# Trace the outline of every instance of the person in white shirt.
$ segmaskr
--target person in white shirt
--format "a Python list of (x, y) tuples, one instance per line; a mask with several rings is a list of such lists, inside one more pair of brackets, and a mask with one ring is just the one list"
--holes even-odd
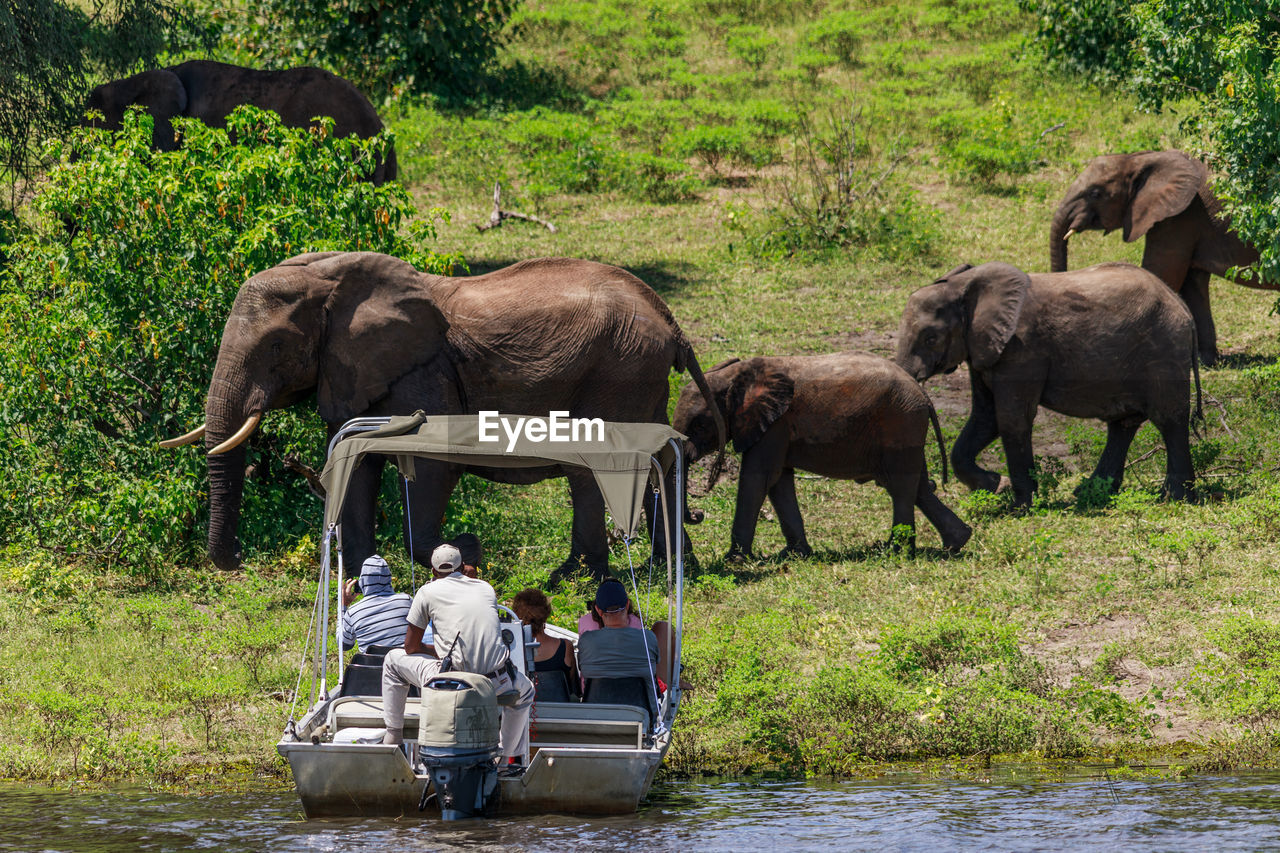
[[(533, 683), (510, 663), (508, 647), (502, 642), (496, 595), (492, 587), (475, 576), (475, 566), (465, 566), (459, 549), (447, 543), (436, 548), (431, 557), (434, 579), (417, 590), (410, 610), (403, 648), (389, 651), (383, 665), (383, 706), (386, 731), (383, 743), (403, 743), (403, 717), (409, 686), (421, 687), (442, 671), (443, 661), (449, 661), (449, 669), (481, 674), (490, 678), (503, 707), (500, 740), (501, 753), (513, 764), (522, 764), (528, 750), (529, 717), (536, 692)], [(428, 624), (433, 628), (433, 642), (429, 646), (421, 641)]]

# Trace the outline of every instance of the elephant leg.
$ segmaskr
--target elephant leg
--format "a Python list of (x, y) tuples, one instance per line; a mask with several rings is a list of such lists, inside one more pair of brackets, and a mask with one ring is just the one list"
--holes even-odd
[(926, 472), (922, 470), (917, 489), (915, 503), (938, 532), (944, 547), (948, 552), (955, 553), (959, 552), (969, 540), (973, 530), (937, 497), (933, 484)]
[(981, 468), (977, 462), (978, 455), (998, 437), (998, 431), (993, 396), (975, 374), (971, 374), (972, 404), (970, 416), (953, 446), (951, 458), (956, 477), (970, 489), (994, 492), (999, 488), (1000, 474)]
[[(404, 506), (405, 547), (417, 563), (430, 568), (432, 551), (443, 542), (441, 527), (449, 500), (462, 474), (462, 467), (438, 461), (418, 458), (415, 462), (415, 480), (407, 486), (408, 499)], [(405, 497), (406, 485), (402, 480), (398, 486), (401, 496)], [(483, 531), (469, 531), (475, 533), (483, 539)]]
[(731, 532), (731, 542), (727, 560), (738, 560), (750, 557), (759, 513), (766, 496), (781, 475), (788, 438), (787, 430), (774, 424), (760, 440), (743, 454), (739, 476), (737, 502)]
[(358, 574), (359, 568), (367, 558), (376, 552), (376, 535), (377, 501), (381, 483), (381, 476), (386, 458), (379, 455), (371, 455), (364, 458), (350, 477), (341, 515), (342, 554), (344, 564), (349, 574)]
[(1207, 270), (1193, 269), (1189, 270), (1181, 292), (1182, 297), (1192, 316), (1195, 326), (1199, 356), (1202, 363), (1207, 366), (1215, 365), (1219, 356), (1216, 339), (1216, 327), (1211, 313), (1209, 287), (1211, 275)]
[(1144, 419), (1140, 418), (1108, 422), (1108, 435), (1104, 450), (1091, 477), (1096, 480), (1110, 480), (1109, 488), (1111, 492), (1118, 492), (1121, 486), (1127, 454), (1134, 437)]
[(605, 526), (605, 506), (603, 497), (592, 475), (587, 471), (576, 470), (567, 474), (573, 510), (573, 518), (570, 555), (552, 575), (553, 581), (571, 574), (578, 574), (584, 567), (592, 578), (599, 581), (609, 577), (608, 559), (609, 555)]
[(1033, 475), (1034, 457), (1031, 436), (1037, 406), (1035, 402), (1013, 398), (998, 407), (997, 420), (999, 433), (1005, 453), (1014, 497), (1014, 505), (1018, 507), (1030, 507), (1036, 487), (1036, 482)]
[[(883, 470), (876, 478), (876, 482), (888, 492), (892, 500), (892, 527), (889, 539), (890, 546), (896, 551), (903, 543), (908, 546), (909, 553), (915, 554), (915, 507), (920, 481), (924, 476), (924, 463), (922, 448), (907, 448), (901, 450), (885, 451), (882, 460)], [(901, 531), (905, 528), (910, 531), (903, 542)]]
[(777, 515), (786, 544), (783, 554), (793, 554), (800, 557), (809, 557), (813, 552), (807, 540), (795, 488), (794, 468), (784, 468), (768, 493), (769, 499)]
[(1164, 415), (1153, 415), (1152, 419), (1164, 440), (1166, 451), (1166, 475), (1161, 494), (1169, 499), (1195, 501), (1194, 481), (1195, 475), (1190, 451), (1189, 428), (1189, 412), (1185, 408), (1179, 413)]

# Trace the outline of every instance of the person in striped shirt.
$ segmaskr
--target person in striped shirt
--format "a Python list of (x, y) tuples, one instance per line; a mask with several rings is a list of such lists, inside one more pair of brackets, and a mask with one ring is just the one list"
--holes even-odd
[[(364, 561), (359, 578), (350, 580), (343, 589), (343, 603), (345, 608), (341, 621), (340, 637), (343, 650), (347, 651), (358, 645), (362, 653), (385, 654), (389, 649), (403, 647), (412, 599), (407, 593), (394, 593), (389, 565), (378, 555), (373, 555)], [(355, 602), (357, 584), (364, 597)]]

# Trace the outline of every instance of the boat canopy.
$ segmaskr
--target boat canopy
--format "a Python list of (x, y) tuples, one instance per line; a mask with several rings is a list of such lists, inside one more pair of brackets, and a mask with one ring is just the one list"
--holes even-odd
[[(333, 448), (321, 477), (326, 493), (325, 529), (338, 523), (350, 476), (367, 453), (393, 457), (401, 474), (409, 480), (415, 479), (414, 458), (426, 458), (470, 466), (507, 468), (558, 465), (591, 470), (615, 524), (629, 537), (634, 535), (639, 525), (646, 487), (654, 473), (655, 460), (665, 476), (678, 454), (671, 441), (683, 446), (684, 437), (667, 425), (650, 423), (621, 423), (563, 417), (550, 426), (550, 418), (508, 414), (426, 415), (420, 411), (408, 416), (394, 417), (382, 428), (343, 439)], [(516, 429), (520, 418), (543, 422), (542, 440), (534, 440), (526, 429)], [(550, 441), (547, 426), (553, 427), (558, 439)]]

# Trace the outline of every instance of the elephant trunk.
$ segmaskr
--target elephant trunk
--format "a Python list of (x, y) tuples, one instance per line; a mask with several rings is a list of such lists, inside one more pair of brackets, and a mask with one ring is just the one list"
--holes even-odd
[(1072, 226), (1073, 212), (1073, 205), (1064, 202), (1057, 210), (1052, 221), (1050, 239), (1050, 272), (1062, 272), (1068, 269), (1068, 233)]
[[(225, 571), (240, 568), (241, 552), (238, 531), (245, 475), (246, 452), (243, 440), (229, 449), (207, 457), (209, 473), (210, 519), (208, 543), (208, 554), (213, 563)], [(267, 394), (248, 380), (245, 369), (221, 352), (206, 402), (206, 422), (205, 445), (208, 450), (217, 449), (238, 433), (255, 414), (260, 414), (270, 408)]]
[(241, 446), (223, 454), (209, 457), (209, 477), (210, 515), (208, 545), (208, 557), (220, 570), (229, 571), (239, 569), (241, 562), (241, 552), (238, 530), (245, 474), (245, 448)]

